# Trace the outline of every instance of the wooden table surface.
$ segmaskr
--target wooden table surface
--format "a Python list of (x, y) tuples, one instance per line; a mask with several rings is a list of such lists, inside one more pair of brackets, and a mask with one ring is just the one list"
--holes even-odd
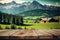
[(28, 39), (33, 40), (31, 39), (42, 40), (60, 40), (60, 29), (55, 29), (51, 30), (0, 30), (0, 40), (18, 40), (25, 39), (23, 40), (27, 39), (26, 40)]

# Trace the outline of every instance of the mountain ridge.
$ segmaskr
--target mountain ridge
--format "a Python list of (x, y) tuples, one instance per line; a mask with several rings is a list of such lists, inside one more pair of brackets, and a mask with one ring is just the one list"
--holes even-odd
[[(36, 10), (36, 9), (40, 9), (40, 10), (58, 10), (58, 8), (60, 8), (60, 7), (55, 7), (55, 6), (46, 6), (46, 5), (42, 5), (42, 4), (40, 4), (39, 2), (36, 1), (33, 1), (32, 3), (29, 2), (27, 3), (25, 2), (25, 4), (17, 4), (16, 2), (13, 1), (7, 4), (7, 3), (3, 4), (0, 3), (0, 10), (1, 12), (10, 13), (10, 14), (18, 14), (26, 11), (29, 11), (29, 10)], [(29, 4), (28, 4), (29, 3)], [(25, 5), (26, 4), (26, 5)]]
[[(31, 11), (26, 11), (22, 13), (19, 13), (19, 14), (15, 14), (19, 16), (23, 16), (24, 18), (25, 16), (43, 16), (44, 15), (45, 16), (46, 15), (46, 18), (48, 16), (48, 17), (53, 17), (53, 16), (60, 16), (60, 14), (59, 14), (60, 12), (56, 10), (40, 10), (41, 9), (31, 10)], [(58, 12), (59, 12), (59, 13)]]

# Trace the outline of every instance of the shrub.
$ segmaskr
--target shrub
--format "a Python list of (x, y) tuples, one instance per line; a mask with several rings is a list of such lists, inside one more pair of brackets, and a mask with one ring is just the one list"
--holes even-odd
[(20, 27), (18, 27), (18, 29), (23, 29)]
[(31, 30), (36, 30), (33, 28), (31, 28)]
[(5, 28), (6, 29), (10, 29), (7, 25)]
[(27, 30), (28, 29), (25, 25), (24, 29)]
[(55, 29), (60, 29), (60, 27), (56, 27)]
[(11, 29), (16, 29), (16, 27), (17, 26), (13, 25), (12, 24)]
[(0, 28), (1, 29), (2, 29), (1, 25)]

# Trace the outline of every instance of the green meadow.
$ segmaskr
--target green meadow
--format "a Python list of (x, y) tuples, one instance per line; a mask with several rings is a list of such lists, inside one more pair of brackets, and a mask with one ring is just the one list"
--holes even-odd
[[(24, 29), (28, 29), (29, 30), (31, 29), (31, 30), (39, 30), (42, 29), (43, 31), (44, 29), (60, 29), (60, 22), (47, 22), (47, 23), (44, 23), (45, 22), (33, 23), (32, 21), (28, 21), (28, 23), (24, 22), (25, 25), (21, 26), (20, 25), (18, 26), (18, 25), (10, 24), (10, 25), (0, 24), (0, 29), (23, 29), (24, 30)], [(12, 26), (13, 28), (11, 28)], [(13, 26), (12, 25), (13, 25)]]

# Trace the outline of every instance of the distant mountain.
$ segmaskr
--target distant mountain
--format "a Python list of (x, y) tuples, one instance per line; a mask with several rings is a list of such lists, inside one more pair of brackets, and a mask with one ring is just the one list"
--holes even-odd
[(60, 7), (51, 6), (47, 6), (43, 5), (36, 1), (31, 2), (33, 3), (29, 2), (25, 2), (21, 4), (19, 4), (14, 1), (11, 1), (13, 2), (2, 4), (0, 2), (0, 11), (5, 13), (14, 14), (18, 14), (26, 11), (37, 10), (35, 9), (44, 10), (58, 10)]
[(30, 2), (26, 2), (22, 3), (22, 5), (30, 5), (32, 3)]
[(40, 16), (49, 17), (60, 16), (60, 12), (56, 10), (43, 10), (37, 9), (35, 10), (28, 11), (18, 14), (15, 15), (26, 17), (27, 16)]
[(35, 9), (40, 9), (45, 8), (43, 5), (36, 1), (33, 1), (30, 6), (34, 8)]

